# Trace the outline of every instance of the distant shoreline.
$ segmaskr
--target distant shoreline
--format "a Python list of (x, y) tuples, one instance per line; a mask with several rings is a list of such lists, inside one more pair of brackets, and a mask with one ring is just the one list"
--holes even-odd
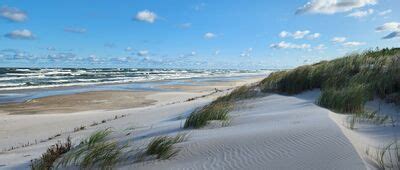
[(265, 77), (265, 74), (259, 73), (260, 74), (246, 75), (227, 76), (219, 77), (207, 77), (185, 78), (179, 79), (157, 80), (153, 80), (137, 82), (115, 83), (111, 83), (88, 85), (66, 86), (52, 87), (31, 89), (11, 90), (0, 90), (0, 105), (22, 103), (34, 99), (58, 95), (67, 95), (98, 91), (131, 91), (135, 92), (156, 91), (175, 91), (180, 89), (163, 88), (163, 86), (168, 85), (179, 85), (192, 86), (196, 84), (196, 82), (209, 81), (233, 81), (242, 79), (253, 78), (261, 78)]

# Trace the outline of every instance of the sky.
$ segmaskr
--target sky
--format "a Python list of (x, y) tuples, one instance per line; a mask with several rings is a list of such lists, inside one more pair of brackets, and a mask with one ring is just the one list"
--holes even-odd
[(271, 69), (288, 68), (336, 58), (348, 54), (376, 48), (400, 47), (400, 0), (281, 0), (277, 1), (257, 0), (157, 0), (120, 0), (116, 1), (98, 0), (37, 0), (33, 1), (19, 0), (0, 0), (0, 67), (76, 67), (173, 68), (218, 69)]

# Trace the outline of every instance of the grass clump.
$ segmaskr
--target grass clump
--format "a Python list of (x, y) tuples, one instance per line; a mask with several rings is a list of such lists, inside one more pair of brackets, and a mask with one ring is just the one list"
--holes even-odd
[(176, 155), (179, 151), (174, 145), (183, 141), (186, 139), (186, 135), (182, 134), (178, 134), (178, 135), (174, 137), (164, 136), (153, 138), (148, 145), (146, 149), (145, 154), (151, 156), (155, 156), (157, 160), (158, 159), (168, 159)]
[(190, 127), (194, 128), (198, 128), (202, 127), (206, 125), (208, 121), (215, 120), (228, 120), (229, 118), (228, 114), (230, 110), (231, 110), (233, 106), (233, 102), (214, 102), (204, 107), (199, 110), (195, 111), (192, 113), (190, 115), (187, 119), (184, 125), (184, 128), (190, 128)]
[(356, 124), (361, 122), (365, 122), (370, 123), (377, 125), (381, 125), (387, 123), (391, 120), (393, 124), (393, 119), (386, 115), (381, 115), (376, 111), (365, 111), (357, 113), (356, 113), (349, 116), (346, 118), (348, 125), (347, 127), (353, 130), (356, 128)]
[(238, 88), (237, 88), (230, 93), (224, 96), (219, 97), (215, 102), (231, 102), (246, 99), (251, 98), (257, 96), (257, 93), (256, 86), (247, 86), (245, 85)]
[[(275, 92), (287, 94), (296, 94), (308, 90), (319, 88), (323, 91), (318, 102), (322, 106), (338, 111), (348, 112), (352, 113), (361, 111), (360, 106), (363, 106), (366, 101), (376, 97), (398, 104), (400, 103), (400, 48), (394, 48), (390, 49), (386, 48), (384, 49), (371, 50), (358, 54), (352, 54), (345, 57), (336, 59), (331, 61), (324, 61), (311, 65), (307, 65), (286, 71), (275, 72), (260, 82), (259, 86), (262, 92)], [(345, 99), (347, 102), (340, 102), (339, 99)], [(328, 97), (332, 95), (336, 97)], [(350, 100), (355, 99), (355, 101)]]
[(81, 167), (83, 169), (90, 169), (97, 166), (105, 169), (113, 167), (118, 161), (124, 147), (125, 146), (119, 146), (116, 141), (110, 141), (106, 140), (107, 136), (111, 133), (111, 130), (108, 129), (100, 131), (94, 133), (87, 139), (82, 142), (75, 148), (66, 154), (61, 161), (59, 165), (65, 166), (72, 165)]
[(31, 164), (30, 166), (32, 170), (48, 170), (53, 169), (53, 165), (55, 161), (61, 157), (61, 156), (69, 151), (70, 151), (72, 145), (71, 144), (71, 140), (69, 136), (64, 144), (59, 141), (57, 144), (50, 146), (47, 150), (40, 158), (41, 159), (33, 160), (32, 159)]
[(206, 125), (208, 121), (215, 120), (220, 120), (225, 121), (229, 119), (228, 113), (232, 110), (234, 105), (236, 101), (251, 98), (257, 96), (258, 92), (255, 86), (241, 86), (225, 96), (221, 96), (211, 103), (198, 110), (196, 110), (190, 114), (190, 115), (186, 120), (185, 125), (184, 123), (184, 128), (200, 128)]
[(328, 108), (341, 113), (359, 113), (363, 112), (364, 108), (364, 105), (369, 97), (365, 86), (363, 85), (356, 85), (348, 87), (347, 87), (340, 89), (329, 89), (323, 90), (321, 94), (317, 100), (317, 104), (324, 107)]

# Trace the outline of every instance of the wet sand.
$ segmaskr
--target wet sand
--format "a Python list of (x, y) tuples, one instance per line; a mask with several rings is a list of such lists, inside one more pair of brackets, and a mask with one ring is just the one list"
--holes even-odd
[(157, 100), (147, 99), (146, 96), (155, 92), (144, 92), (122, 91), (97, 91), (95, 92), (87, 92), (69, 95), (59, 95), (40, 98), (27, 101), (23, 103), (17, 103), (0, 105), (0, 113), (13, 114), (42, 114), (65, 113), (70, 113), (82, 111), (97, 110), (115, 110), (119, 109), (140, 107), (147, 106), (153, 104)]
[[(164, 99), (154, 98), (148, 96), (161, 92), (151, 91), (139, 91), (117, 90), (107, 90), (103, 91), (95, 91), (72, 94), (59, 95), (37, 98), (20, 103), (0, 104), (0, 114), (22, 115), (25, 114), (50, 114), (71, 113), (95, 110), (116, 110), (140, 107), (148, 106), (153, 104), (158, 101), (165, 101)], [(156, 87), (158, 88), (180, 92), (199, 93), (209, 93), (218, 90), (224, 90), (251, 82), (255, 82), (261, 80), (262, 77), (258, 76), (254, 77), (250, 77), (236, 80), (208, 81), (191, 82), (191, 85), (162, 85)]]

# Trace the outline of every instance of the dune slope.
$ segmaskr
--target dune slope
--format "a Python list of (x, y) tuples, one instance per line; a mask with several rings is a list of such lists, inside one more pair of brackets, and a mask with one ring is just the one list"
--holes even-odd
[(354, 169), (365, 169), (363, 162), (349, 141), (342, 133), (340, 129), (329, 117), (329, 111), (320, 107), (315, 105), (314, 102), (317, 92), (309, 92), (294, 96), (284, 96), (275, 94), (260, 98), (243, 101), (238, 104), (239, 107), (231, 113), (233, 118), (230, 126), (224, 127), (216, 127), (211, 125), (199, 130), (191, 130), (189, 140), (179, 145), (182, 149), (180, 153), (174, 158), (170, 160), (140, 163), (126, 166), (120, 168), (127, 169), (135, 168), (142, 169), (183, 169), (187, 168), (198, 169)]

